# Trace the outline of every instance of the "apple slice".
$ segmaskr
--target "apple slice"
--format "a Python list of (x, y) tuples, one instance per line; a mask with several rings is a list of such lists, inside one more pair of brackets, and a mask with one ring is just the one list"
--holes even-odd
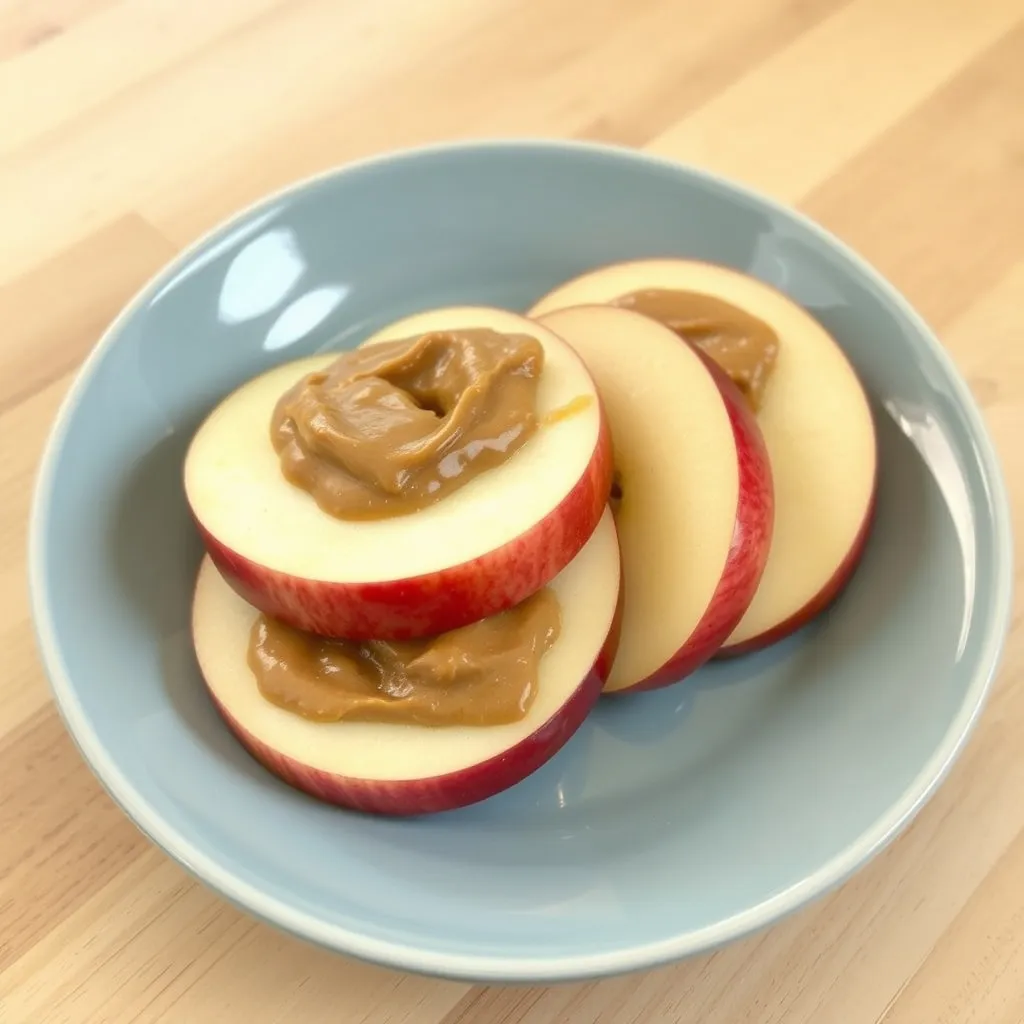
[(250, 630), (257, 614), (225, 581), (208, 557), (200, 568), (193, 608), (193, 634), (198, 663), (214, 701), (230, 728), (254, 757), (289, 784), (328, 802), (382, 814), (403, 815), (442, 811), (476, 802), (516, 784), (554, 755), (575, 732), (598, 697), (614, 652), (621, 563), (613, 518), (608, 510), (579, 554), (550, 584), (560, 603), (562, 628), (557, 640), (540, 662), (537, 696), (523, 720), (507, 725), (438, 727), (350, 722), (322, 723), (310, 721), (274, 705), (262, 696), (246, 661)]
[(769, 325), (779, 337), (779, 353), (757, 416), (771, 462), (775, 499), (775, 523), (767, 565), (753, 603), (721, 648), (721, 657), (757, 650), (794, 632), (827, 607), (838, 596), (859, 562), (873, 519), (877, 470), (877, 447), (873, 419), (863, 387), (844, 353), (816, 319), (783, 293), (749, 275), (717, 265), (690, 260), (652, 259), (611, 265), (591, 271), (553, 290), (535, 304), (530, 315), (541, 316), (555, 309), (583, 304), (613, 302), (627, 294), (646, 289), (680, 290), (711, 296), (740, 308)]
[(623, 559), (623, 616), (619, 648), (605, 690), (609, 692), (656, 688), (675, 682), (710, 658), (737, 624), (754, 595), (766, 560), (772, 526), (772, 489), (770, 468), (758, 427), (736, 386), (716, 367), (663, 326), (636, 313), (607, 306), (580, 306), (546, 314), (542, 322), (574, 346), (587, 363), (602, 395), (611, 430), (622, 496), (616, 517)]
[[(303, 375), (326, 366), (336, 357), (326, 353), (275, 368), (241, 387), (215, 409), (194, 437), (185, 462), (185, 490), (210, 556), (234, 588), (253, 606), (293, 626), (323, 635), (365, 639), (406, 639), (446, 631), (509, 608), (549, 582), (581, 549), (603, 513), (611, 483), (610, 441), (594, 383), (577, 353), (551, 332), (519, 316), (501, 310), (475, 309), (437, 314), (430, 327), (399, 327), (390, 338), (432, 329), (477, 326), (530, 334), (542, 343), (546, 357), (536, 400), (541, 427), (514, 455), (435, 504), (412, 514), (383, 520), (343, 521), (322, 511), (308, 493), (285, 480), (269, 434), (270, 415), (280, 395)], [(569, 406), (575, 414), (558, 417)]]

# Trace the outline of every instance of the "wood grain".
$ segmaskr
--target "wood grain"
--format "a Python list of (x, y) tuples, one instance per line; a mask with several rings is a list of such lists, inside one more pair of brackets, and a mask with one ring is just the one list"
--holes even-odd
[(844, 237), (893, 280), (934, 324), (980, 400), (1003, 458), (1020, 532), (1024, 491), (1024, 1), (1015, 0), (738, 0), (718, 5), (678, 0), (179, 0), (0, 0), (0, 473), (5, 499), (0, 510), (0, 888), (0, 1023), (9, 1024), (248, 1021), (347, 1024), (655, 1024), (1020, 1024), (1024, 1017), (1024, 636), (1017, 613), (995, 694), (974, 739), (942, 790), (901, 840), (839, 891), (772, 930), (709, 956), (641, 975), (553, 988), (477, 988), (398, 974), (323, 954), (254, 922), (191, 881), (133, 830), (84, 767), (52, 709), (34, 652), (25, 593), (25, 526), (36, 463), (53, 414), (77, 364), (118, 309), (153, 271), (213, 222), (272, 187), (358, 155), (431, 139), (519, 134), (579, 137), (626, 143), (709, 166), (799, 206)]

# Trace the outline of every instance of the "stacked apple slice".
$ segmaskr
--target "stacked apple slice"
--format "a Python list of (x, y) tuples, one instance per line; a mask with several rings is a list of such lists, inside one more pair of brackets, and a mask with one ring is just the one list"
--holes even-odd
[[(693, 261), (660, 259), (604, 267), (571, 281), (541, 299), (527, 316), (488, 307), (447, 307), (398, 321), (363, 344), (478, 326), (537, 337), (546, 352), (537, 409), (541, 427), (515, 455), (430, 507), (391, 519), (351, 523), (331, 517), (283, 477), (267, 431), (275, 401), (298, 377), (332, 362), (330, 354), (290, 363), (247, 383), (213, 411), (193, 440), (184, 471), (187, 496), (207, 549), (193, 604), (197, 658), (214, 701), (240, 740), (259, 760), (289, 783), (327, 801), (383, 813), (425, 813), (470, 804), (515, 784), (551, 757), (578, 728), (601, 692), (621, 694), (675, 684), (713, 657), (754, 650), (789, 634), (829, 604), (854, 570), (868, 533), (875, 494), (876, 448), (872, 418), (862, 387), (841, 351), (815, 319), (786, 297), (744, 274)], [(357, 640), (414, 638), (444, 632), (504, 611), (549, 584), (558, 596), (564, 626), (541, 663), (537, 698), (523, 719), (512, 725), (464, 727), (311, 722), (269, 703), (260, 694), (245, 660), (249, 633), (259, 612), (313, 633)], [(722, 369), (665, 324), (615, 304), (625, 295), (647, 289), (677, 290), (721, 299), (764, 321), (780, 339), (777, 359), (757, 414)]]
[[(574, 349), (548, 330), (502, 309), (446, 309), (394, 325), (364, 344), (442, 329), (477, 327), (528, 334), (541, 341), (546, 356), (537, 397), (538, 416), (551, 418), (508, 462), (477, 477), (439, 502), (409, 515), (373, 521), (343, 521), (321, 510), (309, 494), (285, 480), (268, 429), (276, 399), (301, 376), (332, 361), (329, 355), (286, 364), (244, 385), (214, 409), (194, 437), (185, 464), (185, 491), (208, 553), (200, 572), (194, 601), (193, 632), (199, 665), (216, 705), (243, 744), (271, 770), (300, 789), (332, 802), (383, 813), (426, 813), (473, 803), (514, 784), (552, 756), (576, 730), (601, 692), (614, 652), (620, 589), (620, 559), (615, 526), (607, 504), (612, 475), (610, 436), (594, 381)], [(441, 728), (360, 722), (321, 723), (307, 720), (262, 698), (246, 661), (250, 632), (259, 612), (315, 634), (359, 640), (398, 640), (439, 634), (504, 611), (549, 584), (560, 602), (562, 631), (541, 662), (537, 694), (524, 719), (509, 725)], [(573, 416), (553, 415), (575, 402)]]
[[(774, 526), (759, 539), (769, 559), (754, 597), (726, 637), (719, 653), (724, 656), (756, 650), (791, 634), (828, 606), (855, 570), (870, 530), (876, 490), (877, 450), (873, 420), (865, 393), (844, 353), (816, 319), (785, 295), (751, 276), (714, 264), (680, 259), (650, 259), (601, 267), (558, 287), (537, 302), (529, 314), (567, 337), (589, 363), (586, 328), (580, 327), (578, 310), (571, 329), (566, 323), (573, 307), (612, 302), (641, 290), (666, 290), (706, 295), (730, 304), (765, 322), (779, 338), (779, 353), (756, 419), (769, 455), (774, 495)], [(625, 555), (626, 580), (634, 566)], [(624, 630), (623, 645), (628, 650), (629, 630)], [(612, 418), (613, 435), (619, 432), (617, 418)]]
[(754, 598), (768, 555), (773, 523), (773, 494), (770, 465), (759, 427), (737, 388), (721, 370), (663, 326), (634, 312), (607, 306), (580, 306), (549, 313), (541, 321), (578, 349), (597, 381), (612, 430), (619, 493), (616, 516), (624, 568), (623, 618), (619, 648), (606, 688), (611, 693), (655, 688), (678, 681), (712, 657), (735, 628)]

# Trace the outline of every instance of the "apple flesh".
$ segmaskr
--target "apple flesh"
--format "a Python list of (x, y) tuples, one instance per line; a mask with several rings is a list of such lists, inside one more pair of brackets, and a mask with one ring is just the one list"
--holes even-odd
[(774, 486), (775, 522), (767, 564), (753, 602), (726, 640), (720, 654), (726, 656), (759, 649), (794, 632), (827, 607), (842, 590), (858, 564), (873, 518), (877, 470), (877, 446), (873, 419), (863, 387), (842, 350), (814, 317), (778, 290), (746, 274), (717, 265), (690, 260), (654, 259), (605, 266), (568, 282), (538, 301), (529, 314), (555, 326), (548, 314), (553, 310), (584, 304), (612, 302), (626, 294), (645, 289), (673, 289), (712, 296), (737, 306), (766, 323), (779, 336), (779, 353), (757, 417), (769, 455)]
[(280, 366), (243, 385), (216, 408), (196, 433), (185, 461), (185, 491), (209, 555), (232, 586), (253, 606), (294, 627), (324, 635), (364, 639), (405, 639), (444, 632), (511, 607), (545, 585), (577, 555), (598, 522), (608, 499), (612, 472), (609, 434), (593, 380), (575, 352), (552, 332), (505, 310), (473, 309), (464, 321), (441, 313), (432, 329), (478, 326), (530, 334), (542, 343), (546, 357), (538, 388), (537, 411), (541, 418), (583, 397), (593, 399), (572, 416), (544, 425), (510, 458), (433, 505), (406, 516), (370, 521), (343, 521), (322, 511), (308, 493), (286, 481), (268, 434), (272, 411), (281, 394), (303, 375), (327, 366), (336, 355), (323, 354)]
[(620, 646), (604, 691), (611, 693), (655, 688), (675, 682), (708, 660), (732, 631), (754, 596), (766, 560), (772, 526), (772, 488), (769, 464), (758, 428), (737, 387), (716, 367), (661, 324), (633, 312), (608, 306), (578, 306), (546, 314), (541, 321), (575, 348), (587, 364), (602, 394), (614, 443), (616, 468), (621, 478), (622, 497), (616, 516), (623, 561), (623, 605)]
[(356, 809), (390, 815), (423, 814), (451, 809), (480, 801), (519, 782), (553, 756), (576, 731), (599, 696), (613, 656), (620, 581), (620, 557), (614, 522), (608, 510), (578, 555), (550, 583), (560, 603), (562, 626), (558, 639), (541, 660), (537, 694), (526, 716), (517, 723), (494, 726), (439, 727), (351, 722), (327, 723), (312, 722), (272, 704), (261, 695), (246, 659), (250, 630), (258, 612), (240, 598), (207, 557), (200, 568), (193, 606), (193, 636), (198, 663), (216, 707), (239, 740), (258, 761), (289, 784), (320, 799)]

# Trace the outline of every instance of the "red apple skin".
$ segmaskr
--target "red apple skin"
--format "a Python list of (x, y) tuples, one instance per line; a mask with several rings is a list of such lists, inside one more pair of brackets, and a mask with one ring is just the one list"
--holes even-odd
[(593, 666), (566, 702), (541, 726), (514, 746), (487, 760), (452, 773), (421, 779), (383, 781), (341, 776), (315, 769), (283, 755), (251, 734), (234, 719), (210, 692), (211, 699), (230, 730), (246, 750), (268, 770), (296, 789), (325, 802), (359, 811), (389, 816), (425, 815), (465, 807), (493, 796), (526, 778), (554, 756), (580, 727), (599, 697), (616, 652), (621, 611), (621, 586), (620, 600), (607, 638)]
[[(712, 360), (694, 348), (712, 375), (725, 402), (737, 449), (739, 482), (736, 522), (724, 572), (707, 609), (691, 635), (669, 661), (639, 683), (607, 693), (611, 697), (661, 688), (679, 681), (712, 658), (742, 618), (753, 599), (767, 562), (774, 522), (774, 498), (770, 463), (765, 443), (756, 419), (736, 385)], [(628, 565), (623, 564), (623, 572), (628, 572)]]
[(716, 654), (716, 660), (725, 660), (761, 650), (786, 638), (807, 624), (830, 607), (843, 591), (859, 564), (872, 528), (875, 515), (877, 491), (877, 468), (876, 481), (864, 520), (850, 550), (827, 583), (810, 601), (784, 621), (764, 632), (739, 643), (722, 646)]
[(511, 608), (547, 584), (577, 555), (596, 528), (608, 500), (612, 481), (612, 446), (606, 418), (602, 413), (598, 440), (586, 473), (556, 508), (526, 532), (479, 558), (432, 573), (407, 579), (365, 584), (336, 583), (312, 580), (276, 571), (235, 553), (207, 531), (193, 509), (193, 516), (211, 559), (234, 590), (253, 607), (293, 627), (320, 635), (361, 640), (406, 640), (448, 631)]

